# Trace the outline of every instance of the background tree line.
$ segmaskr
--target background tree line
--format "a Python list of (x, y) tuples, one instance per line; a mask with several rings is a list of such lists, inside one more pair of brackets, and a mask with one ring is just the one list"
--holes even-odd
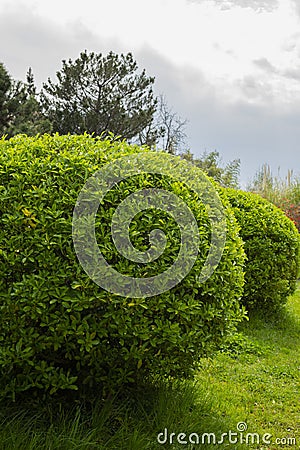
[(198, 159), (187, 149), (185, 128), (187, 122), (169, 107), (164, 96), (155, 96), (153, 89), (155, 78), (146, 74), (145, 70), (140, 71), (131, 53), (125, 54), (117, 54), (110, 52), (106, 55), (83, 51), (75, 61), (71, 59), (62, 61), (62, 68), (56, 74), (56, 82), (49, 78), (43, 85), (41, 91), (37, 92), (31, 67), (27, 73), (26, 82), (16, 81), (10, 75), (4, 65), (0, 62), (0, 135), (9, 138), (20, 133), (32, 136), (39, 133), (80, 134), (87, 133), (105, 136), (111, 133), (130, 142), (155, 148), (174, 154), (179, 154), (199, 167), (224, 186), (237, 187), (240, 169), (240, 160), (233, 160), (224, 167), (217, 151), (205, 153)]

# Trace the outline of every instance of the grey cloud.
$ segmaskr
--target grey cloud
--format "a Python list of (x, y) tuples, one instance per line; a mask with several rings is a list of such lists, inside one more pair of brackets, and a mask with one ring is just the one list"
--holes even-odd
[(288, 69), (284, 70), (280, 70), (278, 69), (274, 66), (265, 58), (260, 58), (262, 59), (254, 60), (253, 62), (254, 64), (265, 72), (270, 75), (275, 74), (280, 76), (284, 78), (287, 78), (295, 80), (300, 80), (300, 68), (299, 64)]
[(300, 18), (300, 5), (299, 0), (293, 0), (292, 2), (295, 9), (295, 11)]
[[(279, 4), (278, 0), (209, 0), (212, 2), (223, 10), (231, 9), (231, 8), (236, 6), (244, 8), (250, 8), (258, 12), (266, 11), (267, 12), (271, 12), (278, 8)], [(188, 2), (193, 3), (207, 3), (208, 0), (187, 0)]]
[[(285, 52), (291, 52), (298, 53), (299, 56), (299, 45), (300, 35), (299, 31), (298, 31), (290, 34), (282, 44), (281, 46), (281, 50), (282, 50)], [(300, 3), (299, 5), (299, 17), (300, 15)]]
[(258, 100), (263, 103), (268, 104), (273, 98), (273, 91), (271, 86), (269, 83), (258, 77), (256, 77), (252, 76), (246, 76), (242, 79), (237, 81), (237, 85), (245, 97), (250, 100)]
[(256, 66), (270, 74), (274, 73), (278, 73), (278, 70), (269, 62), (267, 58), (262, 58), (258, 59), (253, 61), (253, 62)]
[(237, 158), (241, 158), (241, 181), (244, 188), (259, 168), (265, 163), (270, 164), (274, 173), (280, 167), (283, 174), (289, 169), (294, 169), (298, 174), (300, 169), (300, 155), (299, 150), (300, 130), (299, 126), (300, 118), (300, 105), (288, 114), (284, 114), (269, 105), (258, 106), (243, 102), (232, 105), (225, 104), (221, 101), (217, 105), (206, 102), (200, 102), (194, 105), (190, 112), (190, 121), (188, 127), (192, 151), (197, 154), (201, 154), (205, 149), (209, 151), (217, 149), (226, 161)]
[[(148, 71), (156, 75), (156, 84), (159, 91), (165, 93), (168, 101), (182, 118), (188, 119), (187, 132), (189, 139), (188, 145), (193, 153), (199, 155), (206, 151), (218, 150), (224, 161), (241, 158), (241, 177), (243, 188), (264, 163), (268, 163), (276, 174), (278, 166), (284, 174), (289, 168), (294, 168), (295, 172), (300, 169), (300, 154), (298, 145), (300, 138), (300, 104), (293, 107), (289, 113), (283, 113), (276, 105), (273, 91), (268, 83), (254, 77), (247, 77), (237, 82), (243, 93), (239, 102), (229, 104), (221, 94), (217, 95), (213, 85), (200, 71), (186, 67), (176, 67), (155, 51), (145, 47), (138, 56), (140, 62), (144, 64)], [(259, 100), (259, 106), (255, 100)]]
[(214, 42), (213, 45), (214, 49), (221, 53), (229, 55), (232, 58), (236, 60), (237, 59), (237, 55), (235, 54), (234, 50), (226, 48), (218, 42)]
[[(300, 67), (299, 63), (298, 63), (287, 69), (278, 69), (274, 66), (265, 58), (261, 58), (253, 61), (254, 65), (261, 69), (269, 75), (277, 75), (283, 78), (287, 78), (293, 80), (300, 81)], [(245, 88), (250, 87), (250, 90), (254, 87), (255, 83), (258, 88), (256, 81), (254, 80), (245, 80)]]
[(146, 68), (148, 73), (156, 76), (156, 89), (159, 93), (163, 91), (168, 97), (170, 95), (176, 103), (179, 98), (181, 102), (186, 102), (189, 104), (194, 95), (198, 98), (209, 97), (211, 98), (214, 94), (214, 88), (208, 81), (202, 72), (192, 67), (186, 66), (179, 66), (172, 63), (156, 51), (145, 45), (140, 51), (135, 54), (141, 66)]
[(3, 62), (14, 78), (24, 80), (28, 67), (32, 67), (38, 85), (47, 80), (50, 75), (51, 79), (60, 68), (62, 59), (76, 58), (83, 49), (98, 51), (105, 53), (110, 50), (120, 51), (120, 46), (118, 42), (106, 41), (102, 41), (90, 31), (80, 22), (74, 23), (65, 28), (38, 16), (28, 8), (19, 6), (15, 11), (11, 9), (0, 15), (0, 42), (4, 42), (7, 44), (1, 46), (0, 53), (0, 62)]
[(283, 72), (283, 75), (288, 78), (292, 78), (291, 79), (300, 81), (300, 68), (299, 66), (296, 68), (291, 68)]

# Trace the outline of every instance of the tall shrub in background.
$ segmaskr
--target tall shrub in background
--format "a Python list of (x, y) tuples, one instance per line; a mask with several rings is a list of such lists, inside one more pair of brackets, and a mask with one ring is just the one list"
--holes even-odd
[(253, 181), (248, 187), (249, 191), (257, 193), (271, 202), (284, 211), (287, 216), (293, 221), (299, 232), (300, 230), (300, 178), (294, 175), (293, 171), (289, 170), (285, 179), (279, 176), (273, 176), (270, 168), (268, 165), (264, 165), (260, 171), (256, 175)]

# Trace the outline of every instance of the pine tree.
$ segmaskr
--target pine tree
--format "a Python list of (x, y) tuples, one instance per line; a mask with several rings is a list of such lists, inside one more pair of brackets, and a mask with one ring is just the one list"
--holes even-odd
[(10, 77), (6, 69), (2, 63), (0, 63), (0, 134), (2, 134), (8, 124), (10, 120), (11, 109), (9, 92), (10, 92), (12, 82)]
[(63, 61), (62, 69), (57, 72), (57, 82), (55, 83), (49, 79), (43, 86), (42, 95), (42, 102), (45, 113), (53, 125), (53, 131), (63, 134), (68, 133), (81, 134), (85, 132), (98, 135), (105, 135), (111, 132), (129, 140), (133, 140), (139, 137), (152, 123), (157, 101), (153, 95), (152, 86), (155, 78), (146, 76), (145, 69), (139, 74), (137, 64), (131, 53), (118, 55), (111, 52), (106, 56), (85, 51), (75, 60)]

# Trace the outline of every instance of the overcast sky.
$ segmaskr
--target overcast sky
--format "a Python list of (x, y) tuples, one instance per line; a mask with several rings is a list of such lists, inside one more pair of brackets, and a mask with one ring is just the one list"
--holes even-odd
[(14, 78), (24, 80), (28, 67), (32, 67), (38, 86), (49, 77), (55, 79), (55, 72), (60, 69), (62, 59), (76, 58), (82, 50), (106, 53), (111, 50), (115, 52), (132, 52), (140, 68), (145, 68), (148, 75), (155, 76), (156, 94), (164, 93), (168, 103), (181, 117), (187, 119), (188, 146), (196, 156), (206, 151), (218, 150), (225, 162), (237, 158), (241, 159), (241, 181), (243, 187), (264, 163), (269, 163), (276, 175), (279, 166), (283, 176), (289, 168), (300, 174), (300, 0), (87, 0), (83, 1), (51, 0), (0, 0), (0, 59)]

